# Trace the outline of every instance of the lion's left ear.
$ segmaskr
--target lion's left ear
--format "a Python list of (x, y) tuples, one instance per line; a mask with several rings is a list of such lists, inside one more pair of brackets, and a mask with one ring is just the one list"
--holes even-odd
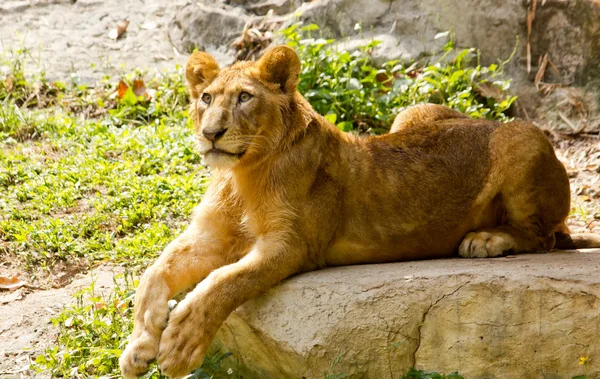
[(278, 84), (282, 91), (289, 93), (294, 92), (298, 83), (298, 78), (301, 68), (301, 63), (295, 51), (290, 47), (284, 45), (280, 45), (270, 49), (261, 57), (257, 63), (260, 77), (264, 80), (270, 83)]
[(217, 62), (210, 54), (203, 52), (194, 52), (187, 61), (186, 68), (186, 78), (192, 99), (196, 99), (199, 97), (198, 86), (203, 84), (205, 85), (212, 81), (218, 74), (220, 69)]

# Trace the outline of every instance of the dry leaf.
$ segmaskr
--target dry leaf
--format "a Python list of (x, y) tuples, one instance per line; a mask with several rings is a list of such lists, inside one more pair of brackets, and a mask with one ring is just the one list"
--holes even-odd
[(477, 85), (475, 89), (482, 97), (487, 98), (491, 98), (495, 100), (495, 101), (499, 103), (505, 99), (505, 95), (499, 87), (487, 82), (484, 82)]
[(117, 27), (109, 31), (109, 38), (116, 40), (120, 38), (127, 30), (128, 26), (130, 22), (129, 20), (125, 20), (120, 22), (115, 26)]
[(141, 79), (135, 79), (133, 83), (133, 91), (135, 95), (139, 97), (145, 95), (147, 91), (143, 80)]
[(129, 87), (127, 85), (122, 79), (119, 83), (117, 90), (117, 97), (120, 99), (122, 99), (125, 95)]
[(552, 70), (553, 70), (557, 77), (561, 78), (560, 72), (559, 71), (557, 67), (552, 61), (549, 57), (548, 59), (548, 63), (550, 66)]
[(543, 94), (548, 94), (554, 92), (556, 89), (570, 86), (570, 83), (541, 83), (540, 86), (540, 92)]
[(546, 53), (541, 60), (538, 70), (535, 77), (534, 84), (534, 85), (539, 92), (540, 87), (540, 83), (543, 81), (547, 65), (548, 65), (548, 53)]
[(576, 135), (582, 132), (586, 125), (584, 124), (583, 123), (583, 128), (582, 125), (581, 119), (577, 126), (574, 125), (571, 120), (568, 119), (565, 114), (559, 111), (557, 112), (560, 118), (568, 125), (571, 130), (571, 135)]
[(392, 87), (392, 82), (390, 79), (390, 78), (385, 71), (379, 71), (376, 75), (376, 80), (381, 83), (386, 87)]
[(532, 24), (535, 18), (535, 14), (537, 5), (537, 0), (532, 0), (531, 6), (528, 11), (527, 16), (527, 72), (530, 73), (531, 71), (531, 52), (530, 39)]
[(12, 92), (12, 91), (14, 87), (14, 83), (13, 79), (9, 76), (8, 76), (5, 81), (5, 87), (8, 93)]
[(106, 304), (102, 302), (96, 302), (95, 305), (95, 309), (98, 310), (105, 308), (106, 308)]
[(0, 289), (5, 290), (14, 291), (22, 287), (27, 285), (27, 282), (21, 280), (16, 277), (8, 277), (0, 276)]

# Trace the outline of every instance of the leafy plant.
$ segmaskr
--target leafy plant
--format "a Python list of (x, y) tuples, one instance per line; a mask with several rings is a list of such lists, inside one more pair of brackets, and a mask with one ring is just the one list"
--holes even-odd
[[(407, 65), (397, 61), (386, 62), (380, 69), (374, 65), (370, 53), (380, 42), (375, 39), (355, 51), (342, 50), (334, 39), (316, 38), (312, 36), (320, 31), (318, 26), (294, 24), (281, 32), (289, 45), (296, 49), (302, 62), (299, 89), (316, 110), (345, 131), (356, 130), (363, 132), (383, 133), (389, 128), (396, 114), (407, 106), (427, 102), (446, 105), (476, 118), (498, 119), (505, 122), (510, 119), (505, 113), (517, 98), (506, 93), (511, 81), (496, 80), (501, 72), (501, 66), (495, 64), (485, 67), (472, 63), (479, 55), (475, 49), (462, 50), (452, 59), (447, 58), (454, 52), (452, 42), (446, 46), (446, 54), (439, 62), (424, 66), (415, 61)], [(487, 94), (492, 93), (494, 97), (483, 97), (481, 88), (485, 88)]]
[(201, 199), (205, 187), (206, 173), (201, 170), (201, 158), (194, 150), (194, 136), (184, 119), (134, 126), (129, 124), (118, 126), (106, 119), (102, 122), (84, 120), (59, 112), (43, 112), (26, 110), (10, 104), (0, 105), (0, 188), (3, 194), (0, 203), (0, 238), (3, 242), (4, 252), (16, 258), (32, 271), (40, 267), (51, 267), (59, 261), (79, 257), (86, 260), (108, 260), (125, 263), (131, 266), (149, 261), (183, 227), (188, 216)]
[(21, 47), (22, 48), (11, 50), (6, 50), (0, 57), (0, 74), (5, 74), (0, 79), (0, 102), (11, 102), (19, 106), (28, 107), (34, 106), (43, 107), (54, 105), (60, 89), (48, 82), (44, 70), (29, 78), (25, 74), (25, 68), (26, 62), (34, 59), (29, 48)]

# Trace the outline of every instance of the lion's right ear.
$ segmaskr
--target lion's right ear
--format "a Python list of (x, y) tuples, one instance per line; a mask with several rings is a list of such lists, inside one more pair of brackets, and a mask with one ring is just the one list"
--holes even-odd
[(265, 53), (257, 62), (260, 77), (267, 82), (275, 84), (284, 92), (290, 93), (296, 90), (299, 78), (299, 74), (301, 70), (301, 63), (296, 53), (291, 47), (284, 45), (280, 45), (269, 49)]
[(203, 52), (194, 52), (189, 58), (186, 65), (186, 78), (192, 99), (197, 99), (200, 95), (198, 87), (207, 84), (211, 81), (218, 75), (219, 71), (218, 63), (216, 61), (210, 54)]

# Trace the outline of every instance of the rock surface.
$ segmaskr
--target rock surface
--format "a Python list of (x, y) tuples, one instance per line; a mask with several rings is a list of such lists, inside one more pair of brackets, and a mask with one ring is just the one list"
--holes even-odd
[(217, 345), (234, 354), (228, 363), (246, 378), (323, 378), (324, 374), (347, 373), (356, 378), (399, 378), (411, 367), (448, 373), (457, 371), (467, 378), (568, 378), (584, 373), (578, 362), (580, 356), (590, 356), (589, 377), (600, 376), (600, 275), (600, 249), (583, 252), (560, 252), (541, 255), (524, 255), (484, 260), (457, 259), (343, 267), (308, 273), (289, 279), (262, 296), (247, 303), (230, 316), (219, 332)]
[[(492, 63), (508, 59), (515, 52), (513, 59), (506, 66), (507, 76), (513, 78), (515, 84), (513, 92), (520, 96), (522, 105), (526, 106), (527, 112), (519, 112), (521, 117), (534, 117), (551, 127), (573, 131), (574, 127), (589, 131), (600, 131), (600, 85), (600, 3), (588, 0), (550, 0), (538, 2), (529, 39), (531, 50), (531, 72), (527, 73), (527, 16), (530, 2), (519, 0), (498, 1), (494, 0), (413, 0), (409, 1), (365, 0), (319, 0), (304, 4), (295, 12), (301, 14), (300, 19), (306, 23), (316, 23), (329, 34), (354, 38), (383, 38), (384, 46), (374, 53), (386, 59), (411, 60), (441, 54), (447, 38), (434, 38), (441, 33), (449, 31), (454, 38), (455, 46), (462, 48), (480, 48), (483, 63)], [(572, 94), (542, 97), (532, 85), (541, 63), (542, 57), (547, 54), (552, 64), (547, 63), (542, 82), (572, 86)], [(556, 112), (546, 112), (558, 107), (563, 116)], [(362, 31), (357, 31), (356, 24), (362, 25)], [(549, 93), (555, 88), (546, 87)]]
[(208, 52), (215, 56), (221, 65), (228, 65), (234, 62), (233, 55), (229, 52), (229, 46), (234, 39), (239, 36), (249, 18), (240, 8), (223, 5), (208, 5), (197, 1), (186, 5), (178, 11), (174, 19), (169, 25), (169, 31), (170, 39), (178, 50), (189, 54), (195, 49)]

